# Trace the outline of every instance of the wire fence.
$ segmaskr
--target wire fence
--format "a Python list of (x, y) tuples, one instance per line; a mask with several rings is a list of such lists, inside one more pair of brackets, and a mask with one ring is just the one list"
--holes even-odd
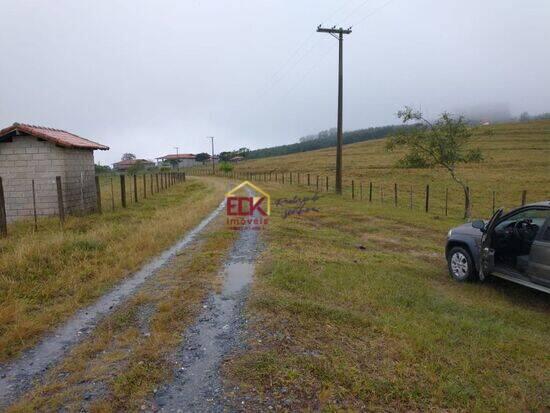
[[(465, 209), (465, 192), (460, 186), (434, 181), (416, 184), (348, 178), (343, 180), (342, 196), (346, 199), (355, 201), (425, 212), (443, 216), (463, 218)], [(279, 172), (269, 171), (247, 172), (237, 171), (225, 172), (208, 168), (195, 167), (187, 170), (188, 174), (200, 176), (216, 176), (249, 181), (277, 183), (283, 185), (291, 185), (298, 186), (319, 192), (330, 193), (335, 193), (335, 177), (311, 172)], [(550, 188), (531, 187), (518, 190), (499, 191), (490, 189), (478, 189), (474, 187), (468, 187), (472, 216), (487, 217), (493, 214), (495, 210), (501, 207), (511, 208), (528, 203), (550, 199)]]
[(61, 176), (45, 178), (21, 179), (0, 178), (0, 236), (7, 236), (7, 223), (24, 218), (34, 219), (34, 230), (38, 230), (38, 218), (48, 216), (58, 216), (62, 226), (65, 220), (66, 215), (82, 215), (124, 208), (152, 197), (175, 185), (186, 181), (186, 172), (171, 172), (145, 173), (132, 175), (126, 174), (113, 174), (101, 175), (87, 174), (83, 172), (78, 176), (63, 178)]

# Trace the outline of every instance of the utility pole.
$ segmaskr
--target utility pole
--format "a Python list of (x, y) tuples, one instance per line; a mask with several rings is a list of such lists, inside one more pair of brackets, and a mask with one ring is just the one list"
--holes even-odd
[(179, 147), (177, 146), (173, 147), (176, 149), (176, 159), (177, 169), (179, 172), (179, 162), (180, 164), (179, 155)]
[(342, 194), (342, 156), (343, 134), (343, 122), (342, 118), (343, 110), (343, 35), (352, 33), (350, 26), (348, 29), (338, 28), (338, 29), (334, 26), (331, 28), (322, 28), (320, 24), (317, 28), (317, 32), (330, 34), (339, 41), (339, 58), (338, 81), (338, 108), (337, 131), (336, 169), (335, 190), (337, 194)]
[(212, 169), (213, 175), (215, 174), (215, 170), (214, 155), (214, 137), (212, 136), (206, 138), (211, 139), (211, 144), (212, 150), (211, 148), (211, 153)]

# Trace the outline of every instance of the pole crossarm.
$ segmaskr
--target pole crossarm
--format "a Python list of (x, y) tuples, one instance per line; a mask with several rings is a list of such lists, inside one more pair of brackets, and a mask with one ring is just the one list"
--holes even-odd
[(323, 33), (340, 34), (350, 34), (352, 33), (351, 26), (347, 29), (339, 28), (331, 27), (333, 28), (324, 28), (319, 25), (317, 28), (317, 32)]

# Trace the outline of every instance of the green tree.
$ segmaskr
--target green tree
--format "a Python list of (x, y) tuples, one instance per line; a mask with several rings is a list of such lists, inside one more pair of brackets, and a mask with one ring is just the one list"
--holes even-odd
[(520, 119), (519, 117), (520, 122), (526, 122), (530, 120), (531, 118), (528, 112), (523, 112), (522, 114), (521, 112)]
[(422, 113), (406, 106), (405, 109), (398, 112), (398, 116), (403, 123), (414, 122), (415, 124), (413, 128), (402, 129), (397, 135), (388, 139), (387, 149), (392, 151), (395, 147), (402, 146), (407, 148), (407, 153), (400, 161), (400, 165), (404, 167), (428, 167), (432, 168), (439, 167), (448, 171), (453, 181), (462, 187), (465, 197), (464, 218), (471, 218), (471, 204), (469, 191), (466, 182), (457, 173), (457, 168), (459, 164), (482, 161), (483, 157), (479, 148), (468, 149), (467, 144), (472, 134), (470, 129), (464, 121), (463, 117), (453, 118), (450, 114), (445, 112), (436, 120), (432, 122), (423, 117)]
[(124, 153), (121, 159), (124, 160), (132, 160), (136, 159), (136, 155), (132, 153)]
[(224, 161), (219, 164), (219, 170), (223, 172), (231, 172), (233, 169), (233, 165), (227, 162)]
[(195, 160), (198, 162), (204, 162), (210, 159), (211, 156), (207, 153), (203, 153), (205, 152), (201, 153), (200, 153), (195, 156)]
[(98, 174), (105, 173), (109, 173), (111, 172), (111, 168), (110, 167), (105, 165), (95, 164), (95, 173)]

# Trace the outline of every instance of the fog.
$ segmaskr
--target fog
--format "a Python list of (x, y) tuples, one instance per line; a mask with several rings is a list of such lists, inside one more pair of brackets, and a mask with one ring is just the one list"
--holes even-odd
[(3, 59), (0, 65), (0, 128), (18, 122), (61, 128), (110, 146), (110, 152), (96, 152), (96, 160), (104, 164), (119, 160), (122, 152), (132, 152), (141, 158), (152, 158), (169, 153), (194, 153), (211, 151), (208, 136), (215, 136), (216, 152), (246, 147), (253, 149), (298, 141), (299, 137), (333, 127), (336, 123), (337, 67), (337, 41), (329, 35), (314, 32), (318, 24), (354, 27), (344, 42), (344, 129), (349, 130), (398, 122), (394, 114), (404, 105), (419, 107), (430, 117), (443, 111), (485, 107), (495, 104), (516, 116), (525, 111), (534, 114), (550, 110), (550, 2), (546, 0), (299, 0), (236, 0), (232, 1), (166, 0), (66, 0), (0, 1), (3, 26), (0, 41)]

